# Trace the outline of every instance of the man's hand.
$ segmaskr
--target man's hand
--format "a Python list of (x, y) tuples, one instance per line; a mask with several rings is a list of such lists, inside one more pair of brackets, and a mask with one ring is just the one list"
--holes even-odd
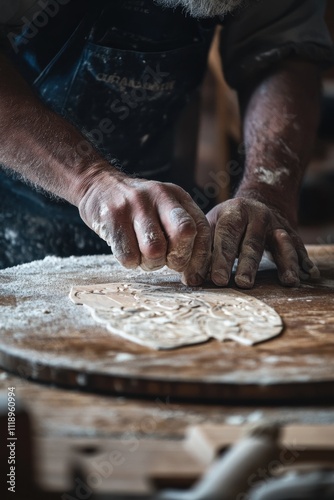
[(115, 256), (124, 267), (133, 268), (140, 266), (145, 270), (156, 270), (166, 265), (172, 269), (183, 273), (183, 283), (192, 286), (198, 286), (205, 280), (211, 260), (211, 231), (206, 217), (184, 190), (173, 184), (142, 180), (104, 171), (93, 179), (78, 205), (81, 216), (85, 223), (107, 242)]
[(235, 281), (240, 288), (251, 288), (254, 284), (256, 273), (265, 248), (270, 250), (277, 266), (280, 282), (285, 286), (299, 286), (300, 277), (316, 276), (318, 271), (308, 257), (306, 250), (296, 231), (299, 193), (304, 171), (311, 157), (318, 121), (320, 106), (321, 71), (316, 64), (292, 58), (278, 63), (269, 70), (254, 76), (253, 80), (241, 82), (238, 91), (243, 120), (243, 125), (245, 152), (245, 166), (243, 178), (233, 199), (215, 207), (207, 216), (212, 229), (214, 240), (214, 246), (211, 275), (213, 281), (220, 286), (227, 286), (235, 258), (239, 258)]
[(235, 198), (217, 206), (206, 215), (211, 226), (214, 242), (214, 246), (211, 275), (212, 281), (219, 286), (227, 286), (230, 279), (235, 258), (239, 258), (235, 279), (236, 286), (247, 289), (253, 286), (260, 261), (265, 249), (269, 249), (277, 266), (280, 283), (285, 286), (299, 286), (301, 277), (309, 274), (313, 276), (317, 274), (317, 269), (309, 258), (301, 239), (286, 219), (276, 211), (262, 203), (251, 199), (243, 198)]
[(75, 128), (60, 116), (54, 113), (42, 104), (6, 58), (0, 54), (0, 130), (1, 136), (0, 163), (36, 185), (68, 201), (78, 207), (83, 220), (110, 245), (116, 257), (124, 266), (132, 268), (139, 266), (150, 271), (167, 265), (172, 269), (183, 273), (184, 284), (198, 287), (206, 278), (211, 258), (211, 233), (207, 219), (188, 194), (176, 185), (135, 179), (127, 177), (102, 158)]

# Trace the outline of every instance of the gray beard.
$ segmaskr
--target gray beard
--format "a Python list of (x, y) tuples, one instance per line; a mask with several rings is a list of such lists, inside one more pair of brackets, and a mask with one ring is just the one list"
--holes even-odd
[(202, 18), (220, 16), (222, 16), (234, 10), (236, 7), (241, 6), (244, 0), (155, 0), (156, 3), (162, 6), (171, 8), (182, 7), (193, 17)]

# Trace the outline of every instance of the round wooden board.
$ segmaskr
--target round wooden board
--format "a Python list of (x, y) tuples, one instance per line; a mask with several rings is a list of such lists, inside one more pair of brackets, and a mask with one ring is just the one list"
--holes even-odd
[(263, 402), (334, 399), (334, 246), (329, 246), (310, 247), (310, 252), (322, 271), (322, 279), (315, 284), (305, 283), (298, 290), (279, 287), (275, 270), (264, 270), (259, 273), (255, 288), (247, 293), (272, 306), (281, 316), (285, 325), (282, 335), (268, 342), (252, 347), (242, 346), (233, 342), (220, 343), (213, 340), (205, 344), (168, 351), (154, 351), (130, 342), (110, 333), (102, 326), (95, 323), (88, 310), (70, 302), (68, 295), (72, 286), (124, 281), (157, 284), (179, 283), (179, 275), (167, 270), (149, 273), (123, 270), (111, 256), (72, 257), (67, 259), (49, 257), (44, 260), (0, 271), (0, 365), (5, 369), (33, 380), (92, 391), (123, 395), (132, 395), (157, 398), (175, 398), (241, 402), (258, 400)]

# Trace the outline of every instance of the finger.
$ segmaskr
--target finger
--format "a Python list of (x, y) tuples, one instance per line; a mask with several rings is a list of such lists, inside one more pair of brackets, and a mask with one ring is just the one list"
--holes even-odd
[(140, 251), (137, 243), (137, 239), (131, 223), (126, 221), (120, 222), (121, 218), (118, 219), (119, 222), (116, 228), (113, 223), (117, 218), (113, 219), (97, 222), (92, 223), (92, 228), (111, 248), (111, 250), (116, 259), (126, 268), (133, 269), (139, 266), (141, 260), (140, 255)]
[(253, 287), (260, 262), (262, 258), (265, 246), (266, 233), (263, 222), (260, 220), (256, 220), (251, 222), (248, 226), (240, 248), (238, 265), (235, 277), (235, 282), (237, 286), (244, 289), (248, 289)]
[(204, 214), (189, 196), (190, 201), (185, 202), (183, 206), (192, 218), (195, 223), (196, 229), (196, 234), (193, 245), (191, 257), (189, 263), (183, 273), (182, 278), (183, 283), (190, 286), (199, 286), (204, 282), (208, 275), (211, 259), (211, 251), (212, 243), (210, 226)]
[(159, 205), (159, 216), (168, 241), (167, 258), (167, 263), (168, 267), (176, 271), (181, 272), (186, 268), (192, 256), (195, 238), (196, 238), (197, 230), (196, 224), (192, 216), (177, 202), (168, 200), (164, 203)]
[(317, 279), (321, 276), (319, 270), (309, 257), (306, 249), (300, 237), (295, 233), (291, 233), (290, 236), (297, 253), (299, 261), (299, 265), (300, 269), (299, 272), (300, 278), (305, 279), (311, 278), (312, 279)]
[(137, 240), (137, 241), (141, 256), (141, 260), (140, 265), (143, 270), (150, 271), (156, 270), (162, 268), (166, 263), (166, 258), (167, 244), (165, 236), (160, 225), (160, 222), (157, 217), (152, 213), (148, 219), (146, 212), (145, 214), (138, 214), (134, 221), (133, 225)]
[(241, 210), (236, 211), (228, 207), (221, 215), (216, 226), (214, 240), (214, 246), (212, 263), (211, 278), (214, 283), (219, 286), (227, 286), (230, 279), (235, 259), (238, 255), (240, 242), (245, 230), (247, 221)]
[(299, 272), (299, 264), (298, 255), (291, 238), (285, 230), (281, 229), (277, 229), (273, 231), (269, 241), (270, 249), (271, 251), (278, 269), (279, 280), (283, 286), (288, 286), (292, 287), (300, 285)]

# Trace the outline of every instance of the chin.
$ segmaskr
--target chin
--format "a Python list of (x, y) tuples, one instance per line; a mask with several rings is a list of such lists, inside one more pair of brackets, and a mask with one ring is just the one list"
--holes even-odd
[(201, 18), (205, 18), (219, 16), (223, 16), (233, 11), (242, 4), (244, 0), (154, 0), (158, 5), (171, 8), (182, 7), (189, 14), (194, 17)]

